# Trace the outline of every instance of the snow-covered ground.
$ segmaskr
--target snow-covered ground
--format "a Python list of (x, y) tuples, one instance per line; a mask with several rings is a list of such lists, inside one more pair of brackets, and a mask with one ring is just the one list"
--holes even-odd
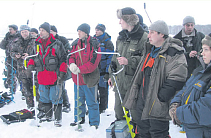
[[(100, 115), (100, 125), (98, 129), (96, 130), (92, 129), (89, 125), (88, 120), (88, 116), (86, 116), (86, 122), (82, 126), (84, 130), (83, 132), (74, 131), (76, 127), (71, 127), (69, 123), (73, 122), (74, 116), (73, 110), (74, 108), (74, 101), (73, 84), (72, 79), (66, 82), (66, 88), (68, 92), (69, 98), (69, 100), (71, 104), (71, 112), (67, 113), (63, 113), (62, 126), (63, 127), (55, 127), (53, 123), (54, 122), (45, 122), (41, 123), (41, 127), (37, 127), (35, 122), (33, 119), (29, 119), (24, 122), (14, 123), (13, 123), (9, 125), (5, 124), (0, 118), (0, 138), (36, 138), (72, 138), (106, 138), (106, 130), (115, 119), (114, 112), (114, 92), (110, 88), (109, 95), (109, 103), (108, 108), (105, 112)], [(8, 103), (10, 104), (3, 106), (5, 107), (0, 108), (0, 115), (3, 115), (8, 114), (15, 111), (23, 109), (26, 109), (26, 104), (24, 100), (21, 100), (21, 92), (19, 91), (18, 90), (14, 96), (14, 102)], [(173, 125), (171, 121), (170, 122), (170, 136), (173, 138), (184, 138), (187, 136), (186, 135), (179, 132), (181, 128), (178, 127)], [(3, 81), (4, 80), (0, 79), (0, 86), (1, 90), (0, 91), (8, 91), (8, 89), (5, 89), (3, 85)], [(3, 76), (2, 74), (4, 66), (0, 61), (0, 78), (4, 77)], [(4, 55), (4, 51), (0, 50), (0, 54), (3, 56)]]

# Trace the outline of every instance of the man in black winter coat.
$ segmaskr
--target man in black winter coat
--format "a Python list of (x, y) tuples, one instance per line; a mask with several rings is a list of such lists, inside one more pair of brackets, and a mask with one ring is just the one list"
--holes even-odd
[[(68, 41), (65, 37), (61, 36), (60, 37), (57, 33), (57, 28), (53, 25), (51, 25), (51, 28), (50, 33), (53, 34), (54, 37), (63, 43), (65, 49), (67, 53), (68, 54), (71, 50), (70, 45)], [(63, 107), (62, 111), (67, 113), (71, 110), (69, 100), (69, 98), (67, 94), (67, 91), (64, 86), (63, 89), (63, 95), (62, 93), (63, 101)], [(65, 82), (64, 81), (64, 85), (65, 87)]]
[(185, 55), (187, 60), (188, 68), (188, 73), (187, 80), (190, 77), (194, 69), (200, 65), (198, 58), (198, 57), (200, 54), (200, 50), (202, 49), (202, 45), (201, 43), (202, 39), (206, 36), (203, 33), (199, 32), (195, 29), (195, 22), (194, 18), (190, 16), (186, 16), (183, 20), (183, 27), (181, 31), (173, 37), (179, 39), (183, 42), (183, 47), (184, 47), (186, 51), (185, 50)]

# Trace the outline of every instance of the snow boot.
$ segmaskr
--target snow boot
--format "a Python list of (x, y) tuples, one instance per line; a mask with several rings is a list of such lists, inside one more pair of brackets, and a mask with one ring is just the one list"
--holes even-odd
[(61, 127), (62, 125), (62, 104), (57, 104), (59, 105), (54, 105), (54, 118), (55, 116), (54, 125), (57, 127)]
[[(80, 124), (84, 124), (85, 122), (85, 117), (81, 117), (82, 121), (81, 119)], [(76, 126), (78, 124), (75, 122), (73, 123), (71, 123), (70, 126)]]
[(71, 111), (70, 104), (64, 104), (63, 107), (62, 112), (70, 113), (69, 112)]
[(52, 103), (41, 103), (41, 101), (38, 105), (39, 114), (38, 112), (37, 116), (40, 120), (40, 122), (47, 121), (49, 122), (52, 121), (52, 113), (53, 115), (52, 107)]

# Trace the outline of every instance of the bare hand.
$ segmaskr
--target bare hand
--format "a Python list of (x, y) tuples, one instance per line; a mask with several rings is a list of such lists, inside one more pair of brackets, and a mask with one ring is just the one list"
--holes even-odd
[(195, 57), (197, 55), (197, 51), (191, 51), (189, 55), (190, 58)]
[(109, 78), (108, 83), (109, 86), (112, 87), (113, 87), (113, 85), (111, 79), (112, 78)]
[(117, 59), (120, 65), (127, 65), (128, 64), (128, 60), (124, 57), (118, 57)]
[(28, 54), (29, 53), (23, 53), (22, 57), (20, 58), (25, 59), (26, 56), (27, 58)]

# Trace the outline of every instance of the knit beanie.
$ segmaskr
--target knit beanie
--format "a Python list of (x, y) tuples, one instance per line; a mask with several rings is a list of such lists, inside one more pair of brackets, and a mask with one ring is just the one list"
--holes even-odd
[(57, 28), (53, 25), (51, 25), (51, 30), (57, 33)]
[(85, 32), (88, 36), (90, 32), (90, 26), (88, 24), (84, 23), (80, 25), (77, 29), (77, 32), (79, 30)]
[(160, 33), (165, 35), (169, 35), (169, 30), (167, 25), (164, 21), (160, 20), (159, 20), (155, 22), (150, 25), (149, 30), (156, 31), (156, 32), (160, 32)]
[(139, 14), (137, 14), (137, 15), (139, 19), (139, 24), (143, 26), (143, 17)]
[(133, 8), (127, 7), (126, 8), (120, 9), (117, 10), (117, 16), (119, 19), (123, 19), (127, 24), (131, 26), (135, 26), (139, 21), (139, 19), (137, 15), (136, 16), (136, 12)]
[(20, 27), (20, 31), (26, 30), (30, 31), (30, 27), (27, 26), (29, 25), (21, 25)]
[(183, 25), (187, 24), (188, 23), (194, 23), (195, 25), (195, 21), (193, 17), (191, 16), (186, 16), (183, 20)]
[(44, 22), (44, 23), (40, 25), (39, 29), (41, 28), (45, 29), (50, 35), (50, 28), (51, 28), (49, 23), (48, 22)]
[(7, 27), (12, 28), (16, 31), (18, 30), (18, 26), (14, 24), (10, 25)]
[(211, 46), (211, 37), (208, 35), (207, 34), (203, 40), (202, 38), (202, 45), (204, 45), (204, 44), (209, 46), (210, 48)]
[(29, 32), (36, 32), (34, 33), (38, 34), (38, 30), (35, 28), (31, 28), (31, 31)]
[(105, 25), (101, 24), (98, 24), (95, 29), (96, 29), (100, 30), (104, 33), (106, 29)]

